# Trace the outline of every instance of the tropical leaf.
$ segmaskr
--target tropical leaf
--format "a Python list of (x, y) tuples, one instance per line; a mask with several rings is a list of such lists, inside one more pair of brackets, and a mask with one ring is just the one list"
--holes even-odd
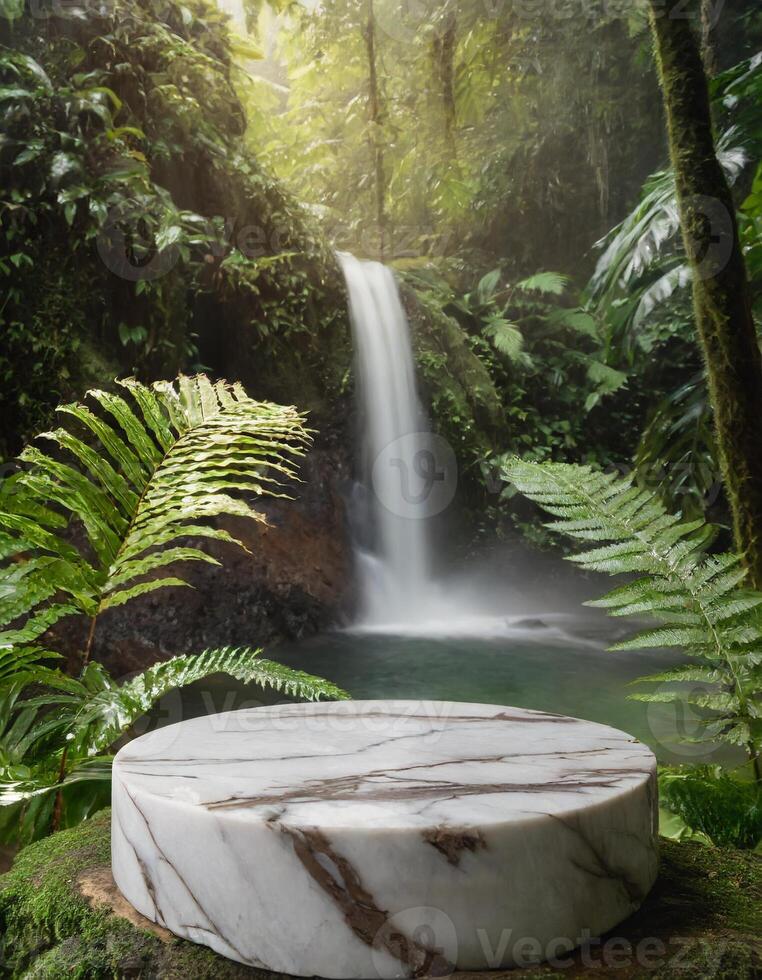
[(500, 269), (494, 269), (481, 278), (477, 286), (476, 293), (476, 298), (479, 304), (485, 306), (489, 305), (494, 299), (499, 283), (501, 275)]
[(262, 658), (261, 651), (248, 648), (220, 648), (193, 655), (182, 655), (157, 664), (123, 684), (117, 684), (100, 664), (90, 662), (79, 681), (71, 680), (71, 687), (19, 702), (23, 709), (53, 709), (46, 737), (59, 728), (66, 730), (72, 759), (91, 757), (106, 751), (171, 690), (183, 687), (215, 674), (224, 674), (246, 683), (253, 683), (300, 699), (315, 700), (326, 698), (336, 700), (348, 697), (347, 693), (325, 680)]
[[(629, 355), (638, 347), (649, 354), (653, 341), (649, 327), (656, 313), (665, 316), (677, 305), (689, 317), (688, 289), (691, 279), (682, 244), (673, 170), (664, 170), (652, 174), (644, 185), (640, 201), (629, 215), (597, 244), (601, 254), (586, 290), (590, 306), (608, 326), (610, 343)], [(738, 181), (748, 162), (748, 153), (743, 145), (747, 138), (732, 124), (718, 138), (718, 158), (731, 187)], [(672, 317), (679, 322), (681, 317)]]
[(570, 309), (560, 308), (549, 314), (548, 321), (552, 326), (565, 328), (588, 337), (595, 341), (600, 341), (598, 325), (596, 319), (589, 311), (579, 308)]
[(671, 499), (680, 501), (683, 513), (700, 514), (720, 489), (720, 476), (713, 421), (713, 413), (707, 390), (705, 375), (703, 371), (696, 374), (660, 401), (653, 410), (640, 440), (635, 457), (636, 471), (645, 478), (657, 474), (659, 478), (658, 492), (665, 502)]
[(527, 368), (532, 366), (532, 359), (524, 350), (524, 340), (520, 329), (514, 324), (500, 317), (491, 317), (483, 331), (484, 335), (491, 341), (497, 351), (509, 361), (519, 366)]
[(562, 295), (565, 291), (570, 281), (569, 276), (554, 272), (544, 271), (523, 280), (516, 284), (516, 289), (525, 292), (534, 292), (558, 296)]
[[(706, 550), (716, 531), (702, 520), (685, 521), (670, 513), (656, 496), (613, 473), (602, 473), (589, 467), (558, 463), (534, 463), (508, 457), (501, 462), (504, 478), (557, 519), (547, 527), (587, 543), (587, 548), (569, 559), (588, 570), (639, 576), (587, 605), (603, 608), (611, 615), (649, 617), (660, 622), (611, 648), (621, 650), (661, 647), (681, 647), (694, 661), (674, 673), (650, 676), (644, 680), (661, 685), (658, 691), (633, 695), (636, 700), (659, 702), (685, 701), (708, 711), (706, 730), (709, 736), (745, 746), (759, 776), (759, 746), (762, 735), (762, 615), (762, 595), (744, 588), (745, 571), (735, 554), (707, 555)], [(698, 686), (685, 690), (686, 681)]]
[[(261, 651), (244, 648), (222, 648), (195, 655), (178, 656), (150, 668), (123, 684), (116, 683), (101, 664), (89, 663), (78, 680), (56, 673), (42, 665), (35, 666), (31, 650), (22, 680), (16, 685), (0, 685), (0, 810), (10, 808), (16, 815), (16, 822), (0, 816), (0, 839), (33, 839), (48, 831), (53, 810), (53, 797), (61, 796), (62, 806), (73, 807), (80, 820), (91, 810), (91, 800), (101, 797), (111, 777), (111, 756), (105, 754), (170, 691), (219, 673), (300, 699), (347, 699), (347, 693), (330, 682), (261, 657)], [(46, 692), (22, 699), (18, 696), (29, 684)]]
[(587, 358), (585, 362), (587, 366), (587, 375), (589, 379), (596, 387), (586, 400), (586, 409), (589, 410), (597, 404), (601, 398), (618, 390), (626, 385), (628, 381), (628, 375), (594, 358)]
[[(86, 402), (59, 409), (72, 423), (42, 435), (57, 447), (54, 455), (32, 445), (19, 457), (23, 468), (0, 486), (0, 628), (0, 727), (0, 837), (30, 840), (65, 822), (83, 820), (104, 797), (110, 776), (110, 758), (103, 756), (169, 691), (218, 672), (299, 698), (346, 698), (345, 692), (326, 681), (262, 658), (259, 651), (227, 648), (172, 658), (121, 685), (89, 657), (99, 613), (158, 589), (188, 584), (170, 570), (180, 562), (220, 563), (188, 540), (209, 539), (241, 544), (211, 521), (225, 515), (264, 521), (251, 499), (262, 495), (282, 496), (310, 439), (302, 416), (294, 409), (254, 401), (238, 386), (200, 376), (145, 386), (132, 379), (119, 382), (120, 392), (91, 391)], [(57, 656), (41, 639), (58, 620), (76, 614), (89, 616), (90, 626), (79, 677), (68, 676), (56, 667)]]
[[(0, 635), (0, 643), (31, 643), (64, 616), (80, 613), (95, 619), (100, 612), (156, 589), (187, 584), (167, 569), (178, 562), (217, 561), (186, 541), (190, 536), (235, 541), (227, 531), (209, 525), (214, 518), (229, 515), (264, 522), (264, 516), (248, 501), (252, 496), (283, 495), (283, 485), (296, 477), (295, 463), (310, 439), (297, 410), (252, 400), (240, 386), (199, 376), (147, 387), (132, 379), (119, 382), (122, 394), (92, 390), (85, 404), (62, 406), (60, 410), (82, 434), (61, 427), (40, 436), (61, 450), (53, 456), (32, 445), (20, 455), (24, 469), (15, 478), (13, 492), (0, 501), (0, 530), (4, 535), (4, 553), (11, 559), (0, 571), (0, 626), (14, 626)], [(70, 524), (81, 525), (88, 543), (80, 548), (71, 543)]]
[(661, 769), (659, 776), (660, 805), (683, 820), (686, 826), (706, 838), (717, 846), (753, 849), (762, 841), (762, 788), (750, 782), (741, 780), (715, 766), (692, 766)]

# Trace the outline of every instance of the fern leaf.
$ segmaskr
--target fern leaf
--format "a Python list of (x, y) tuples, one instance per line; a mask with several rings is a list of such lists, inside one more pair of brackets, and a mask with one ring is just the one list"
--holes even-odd
[(581, 308), (571, 309), (561, 308), (552, 312), (548, 318), (548, 322), (557, 327), (565, 327), (577, 333), (587, 336), (600, 343), (601, 339), (597, 322), (590, 312)]
[(632, 695), (633, 699), (651, 702), (686, 701), (712, 713), (706, 730), (725, 740), (738, 740), (744, 732), (749, 734), (745, 744), (751, 757), (759, 757), (755, 734), (762, 664), (762, 595), (743, 588), (745, 572), (736, 555), (705, 556), (704, 550), (716, 532), (702, 520), (686, 522), (667, 512), (659, 499), (633, 486), (631, 481), (585, 467), (558, 463), (532, 463), (510, 458), (502, 462), (505, 478), (557, 519), (547, 526), (584, 542), (597, 541), (599, 546), (570, 557), (584, 568), (616, 574), (637, 572), (638, 578), (587, 604), (602, 608), (614, 616), (642, 615), (661, 621), (663, 625), (645, 630), (614, 646), (613, 651), (662, 647), (680, 648), (702, 663), (665, 675), (652, 675), (646, 681), (704, 681), (708, 689), (696, 692), (679, 688)]
[(86, 743), (91, 754), (107, 749), (139, 718), (171, 690), (190, 684), (216, 673), (224, 673), (246, 683), (255, 683), (295, 697), (317, 700), (321, 698), (342, 699), (347, 697), (346, 693), (328, 681), (259, 657), (262, 651), (245, 648), (222, 648), (195, 655), (179, 656), (155, 665), (120, 687), (112, 687), (98, 693), (84, 704), (78, 713), (73, 728), (75, 739)]
[(716, 684), (722, 682), (725, 678), (722, 671), (707, 667), (690, 665), (685, 667), (679, 667), (659, 673), (644, 676), (632, 683), (683, 683), (696, 682), (708, 684)]
[[(146, 386), (132, 379), (119, 383), (123, 393), (89, 391), (86, 404), (62, 406), (59, 411), (82, 429), (84, 437), (61, 427), (43, 435), (61, 451), (55, 458), (34, 445), (21, 454), (23, 468), (0, 498), (0, 535), (5, 564), (0, 567), (0, 626), (14, 626), (0, 635), (0, 643), (30, 644), (63, 616), (78, 613), (94, 617), (102, 611), (159, 588), (187, 584), (167, 569), (178, 561), (215, 561), (198, 548), (187, 545), (188, 536), (238, 543), (228, 532), (208, 526), (212, 519), (228, 515), (264, 522), (264, 516), (248, 501), (254, 496), (282, 496), (284, 485), (296, 479), (296, 463), (310, 440), (302, 417), (295, 409), (253, 401), (240, 386), (199, 376)], [(72, 519), (84, 529), (89, 547), (76, 547), (66, 528)]]
[(524, 350), (524, 339), (519, 328), (505, 319), (498, 317), (492, 319), (484, 329), (484, 335), (490, 339), (495, 349), (509, 361), (517, 365), (527, 368), (532, 366), (532, 359)]
[(620, 651), (660, 647), (703, 648), (709, 641), (706, 630), (700, 626), (678, 628), (670, 627), (643, 631), (628, 640), (612, 645), (611, 650)]
[(191, 587), (184, 580), (171, 576), (165, 576), (161, 578), (145, 582), (139, 582), (128, 587), (111, 592), (103, 597), (99, 605), (99, 610), (102, 611), (122, 605), (134, 598), (151, 593), (166, 587)]

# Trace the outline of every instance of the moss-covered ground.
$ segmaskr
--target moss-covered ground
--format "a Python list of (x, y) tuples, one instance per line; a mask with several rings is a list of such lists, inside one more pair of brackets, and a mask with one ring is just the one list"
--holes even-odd
[[(0, 881), (0, 975), (50, 980), (65, 978), (165, 978), (171, 980), (222, 980), (274, 976), (227, 961), (203, 947), (175, 939), (139, 917), (117, 894), (110, 879), (110, 818), (107, 810), (80, 826), (32, 845), (19, 854), (12, 869)], [(555, 964), (481, 976), (519, 980), (552, 976), (668, 980), (751, 980), (762, 976), (762, 858), (746, 852), (717, 849), (691, 842), (662, 841), (660, 879), (641, 910), (607, 937), (591, 943)]]

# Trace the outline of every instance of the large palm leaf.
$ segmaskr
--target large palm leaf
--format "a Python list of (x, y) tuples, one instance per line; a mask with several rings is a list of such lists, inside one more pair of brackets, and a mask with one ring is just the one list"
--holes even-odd
[[(600, 312), (611, 314), (613, 319), (622, 318), (625, 331), (637, 330), (652, 311), (667, 300), (679, 289), (685, 289), (690, 283), (690, 275), (679, 239), (680, 227), (673, 170), (665, 170), (652, 175), (644, 186), (642, 198), (633, 211), (597, 245), (604, 249), (588, 288), (591, 301)], [(735, 185), (749, 158), (743, 147), (734, 143), (740, 138), (737, 129), (731, 128), (722, 134), (718, 142), (718, 159), (730, 184)], [(616, 316), (617, 304), (622, 308)]]
[[(295, 462), (309, 440), (302, 416), (294, 409), (252, 400), (241, 387), (201, 375), (146, 387), (133, 379), (119, 382), (124, 394), (89, 391), (88, 403), (63, 406), (58, 410), (74, 424), (45, 433), (40, 437), (58, 446), (54, 454), (32, 445), (19, 457), (25, 466), (0, 499), (0, 628), (0, 645), (18, 648), (32, 644), (64, 616), (80, 613), (91, 618), (91, 629), (82, 660), (88, 661), (95, 623), (100, 612), (157, 589), (187, 584), (168, 570), (177, 561), (218, 561), (187, 541), (188, 537), (235, 541), (228, 532), (209, 523), (222, 514), (262, 521), (264, 516), (245, 499), (254, 495), (281, 495), (283, 483), (295, 477)], [(82, 527), (85, 540), (79, 543), (76, 526)]]

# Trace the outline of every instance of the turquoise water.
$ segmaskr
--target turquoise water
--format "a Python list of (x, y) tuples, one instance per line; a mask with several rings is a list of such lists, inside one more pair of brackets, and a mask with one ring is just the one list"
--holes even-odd
[[(266, 654), (286, 664), (333, 680), (357, 699), (393, 698), (466, 701), (503, 704), (561, 713), (618, 727), (648, 744), (663, 763), (729, 762), (723, 748), (680, 744), (679, 736), (696, 731), (691, 719), (671, 705), (649, 705), (627, 699), (635, 689), (630, 684), (642, 675), (659, 672), (680, 661), (679, 657), (663, 652), (608, 652), (605, 647), (610, 637), (534, 627), (491, 637), (448, 637), (394, 636), (331, 632), (296, 644), (269, 649)], [(260, 697), (257, 691), (221, 680), (205, 683), (183, 699), (183, 715), (227, 710), (278, 699)]]

